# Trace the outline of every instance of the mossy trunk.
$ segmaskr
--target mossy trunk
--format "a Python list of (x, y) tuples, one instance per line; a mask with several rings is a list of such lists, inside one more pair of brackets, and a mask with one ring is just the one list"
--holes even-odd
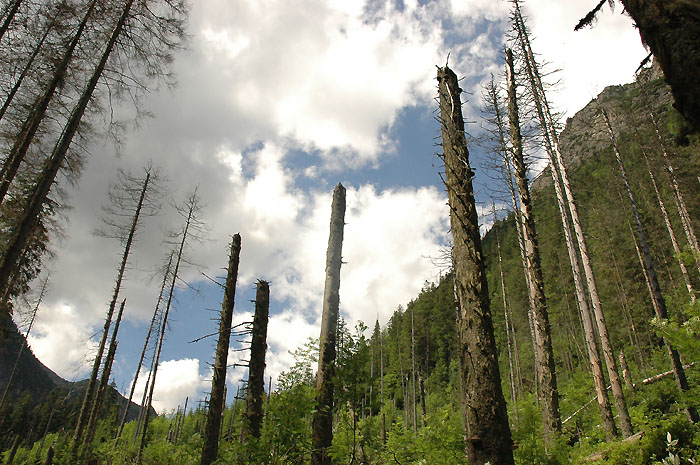
[(700, 41), (697, 34), (700, 29), (700, 3), (695, 0), (667, 0), (661, 1), (639, 0), (622, 0), (624, 7), (633, 19), (643, 41), (651, 50), (663, 71), (667, 81), (670, 85), (675, 102), (674, 106), (687, 120), (695, 130), (700, 130), (700, 68)]
[(266, 341), (269, 311), (269, 282), (258, 280), (257, 286), (252, 334), (247, 395), (247, 408), (244, 420), (244, 437), (260, 438), (261, 429), (264, 415), (263, 408), (265, 358), (267, 345)]
[(225, 402), (225, 389), (228, 353), (230, 342), (231, 329), (241, 247), (241, 234), (235, 234), (232, 239), (224, 294), (221, 311), (217, 346), (215, 358), (208, 414), (200, 465), (208, 465), (217, 459), (222, 415)]
[(330, 229), (326, 265), (326, 272), (320, 340), (320, 349), (317, 376), (317, 408), (314, 414), (313, 423), (313, 448), (311, 458), (312, 465), (331, 465), (331, 460), (328, 451), (333, 439), (332, 424), (334, 378), (336, 353), (336, 333), (338, 321), (339, 303), (340, 272), (342, 260), (342, 247), (346, 201), (346, 189), (339, 183), (334, 190), (331, 211)]
[(477, 214), (472, 184), (473, 172), (470, 168), (464, 128), (458, 80), (454, 72), (446, 66), (437, 71), (440, 116), (445, 168), (445, 183), (448, 195), (451, 228), (454, 241), (452, 254), (457, 294), (460, 305), (459, 334), (459, 346), (464, 364), (461, 375), (465, 386), (467, 409), (467, 423), (470, 436), (466, 445), (469, 462), (474, 465), (514, 465), (512, 449), (513, 445), (501, 383), (497, 355)]

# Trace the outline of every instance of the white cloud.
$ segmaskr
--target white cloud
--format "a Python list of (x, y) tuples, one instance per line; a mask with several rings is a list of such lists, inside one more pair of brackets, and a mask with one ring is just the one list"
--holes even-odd
[[(200, 363), (198, 359), (181, 359), (179, 360), (170, 360), (159, 363), (156, 378), (153, 397), (153, 407), (159, 414), (172, 411), (179, 405), (184, 405), (185, 399), (189, 396), (191, 407), (199, 396), (200, 391), (207, 388), (211, 380), (207, 380), (200, 372)], [(137, 394), (135, 402), (139, 402), (143, 392), (148, 375), (148, 370), (143, 370), (139, 376), (135, 391)]]

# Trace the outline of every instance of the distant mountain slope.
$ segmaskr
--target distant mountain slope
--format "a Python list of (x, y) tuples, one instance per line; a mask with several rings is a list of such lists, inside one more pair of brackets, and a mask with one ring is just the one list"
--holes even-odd
[[(68, 405), (79, 405), (82, 400), (88, 380), (70, 382), (60, 377), (37, 359), (28, 345), (22, 352), (16, 371), (8, 392), (8, 399), (16, 400), (29, 394), (30, 404), (35, 406), (48, 399), (56, 396), (56, 392), (60, 390)], [(0, 330), (4, 332), (6, 339), (0, 341), (0, 392), (4, 392), (11, 374), (19, 352), (24, 341), (24, 337), (10, 317), (2, 316), (1, 326)], [(121, 410), (127, 401), (114, 387), (108, 386), (107, 403), (112, 405), (116, 403)], [(137, 418), (139, 406), (131, 401), (127, 418), (131, 420)], [(155, 415), (155, 410), (150, 411)]]

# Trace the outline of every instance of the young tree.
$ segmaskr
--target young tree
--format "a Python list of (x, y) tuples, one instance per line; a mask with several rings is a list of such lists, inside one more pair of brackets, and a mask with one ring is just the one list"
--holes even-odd
[(208, 465), (215, 461), (218, 455), (219, 439), (221, 427), (222, 413), (225, 403), (224, 394), (226, 379), (227, 364), (237, 279), (240, 259), (241, 243), (241, 234), (235, 234), (232, 239), (224, 294), (220, 319), (217, 346), (214, 365), (210, 401), (201, 459), (201, 465)]
[(437, 73), (440, 117), (445, 168), (445, 178), (453, 239), (453, 260), (458, 300), (460, 304), (459, 347), (465, 365), (462, 372), (466, 394), (468, 428), (470, 436), (466, 446), (469, 462), (475, 465), (494, 464), (505, 465), (514, 464), (512, 449), (513, 445), (507, 415), (505, 399), (502, 392), (492, 320), (476, 209), (472, 185), (473, 172), (470, 167), (462, 114), (460, 92), (457, 75), (446, 66), (438, 69)]
[(346, 189), (339, 183), (334, 190), (331, 211), (330, 229), (326, 265), (326, 271), (320, 341), (320, 349), (317, 376), (317, 406), (313, 420), (313, 449), (311, 459), (312, 465), (330, 465), (331, 461), (327, 451), (333, 440), (333, 398), (336, 351), (336, 330), (338, 323), (339, 304), (340, 272), (342, 261), (342, 247), (345, 211), (345, 199)]

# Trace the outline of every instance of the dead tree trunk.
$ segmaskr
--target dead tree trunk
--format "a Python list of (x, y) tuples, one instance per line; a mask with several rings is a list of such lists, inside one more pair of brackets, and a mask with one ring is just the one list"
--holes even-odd
[(533, 315), (536, 370), (540, 388), (545, 436), (546, 441), (550, 441), (552, 434), (561, 430), (561, 422), (559, 410), (559, 401), (549, 319), (539, 254), (539, 247), (532, 209), (532, 205), (523, 154), (523, 149), (516, 90), (515, 73), (512, 53), (509, 49), (505, 51), (508, 79), (508, 99), (511, 142), (513, 146), (512, 159), (520, 204), (520, 212), (522, 219), (523, 239), (525, 250), (528, 280), (529, 287), (528, 292), (531, 309)]
[(196, 190), (189, 198), (186, 204), (186, 219), (178, 249), (168, 294), (167, 302), (160, 323), (160, 332), (154, 358), (150, 379), (149, 391), (146, 402), (144, 402), (145, 410), (138, 454), (136, 460), (137, 464), (141, 464), (143, 452), (145, 445), (148, 426), (150, 418), (150, 413), (160, 356), (164, 340), (165, 333), (167, 326), (167, 321), (178, 278), (180, 265), (182, 260), (184, 249), (190, 229), (196, 221), (195, 217), (198, 207), (198, 200)]
[(237, 279), (240, 258), (241, 242), (241, 234), (235, 234), (232, 240), (224, 296), (222, 304), (217, 346), (214, 365), (208, 415), (200, 465), (208, 465), (217, 459), (221, 426), (222, 412), (224, 407), (225, 387), (228, 355)]
[(171, 253), (163, 277), (162, 283), (152, 318), (146, 336), (140, 358), (135, 373), (134, 378), (127, 401), (124, 408), (115, 438), (114, 446), (116, 447), (118, 441), (121, 436), (126, 420), (130, 404), (132, 400), (143, 363), (153, 330), (156, 326), (156, 318), (157, 318), (164, 294), (167, 281), (172, 263), (173, 253)]
[(117, 347), (117, 338), (120, 324), (125, 306), (126, 299), (124, 299), (121, 304), (115, 323), (111, 338), (110, 343), (99, 384), (97, 388), (86, 427), (85, 435), (82, 442), (83, 454), (88, 458), (91, 453), (90, 448), (94, 438), (99, 418), (102, 405), (111, 374), (111, 371)]
[(513, 444), (509, 427), (505, 400), (501, 389), (500, 376), (482, 252), (478, 221), (472, 185), (473, 172), (470, 168), (461, 107), (460, 92), (457, 76), (446, 66), (437, 70), (440, 116), (445, 168), (445, 184), (447, 189), (452, 233), (454, 238), (453, 255), (457, 293), (461, 306), (459, 350), (463, 353), (464, 368), (462, 372), (467, 398), (467, 419), (471, 437), (467, 442), (467, 453), (470, 463), (477, 465), (491, 464), (510, 465), (514, 463), (512, 450)]
[(5, 19), (0, 27), (0, 40), (4, 36), (20, 7), (23, 1), (24, 0), (15, 0), (6, 6), (6, 11), (2, 12)]
[(417, 407), (416, 384), (416, 377), (415, 354), (415, 349), (414, 326), (414, 314), (413, 307), (411, 307), (411, 343), (412, 365), (412, 403), (413, 425), (413, 430), (415, 434), (417, 431)]
[(334, 191), (333, 196), (326, 266), (326, 272), (320, 342), (320, 351), (317, 378), (317, 409), (314, 415), (313, 426), (313, 448), (311, 460), (312, 465), (330, 465), (331, 461), (327, 450), (330, 446), (333, 438), (332, 426), (333, 394), (333, 380), (336, 354), (335, 343), (339, 309), (340, 272), (342, 260), (342, 249), (345, 209), (345, 188), (339, 183)]
[(383, 331), (380, 331), (380, 390), (381, 420), (381, 436), (382, 444), (386, 444), (386, 422), (384, 408), (384, 367), (383, 344)]
[(688, 291), (692, 301), (694, 302), (696, 298), (686, 265), (680, 257), (681, 251), (680, 247), (676, 238), (675, 232), (672, 225), (666, 208), (657, 185), (655, 177), (653, 173), (651, 165), (644, 149), (642, 147), (642, 153), (644, 157), (648, 171), (661, 212), (675, 253), (677, 256), (677, 260)]
[[(609, 131), (614, 151), (620, 170), (623, 182), (637, 228), (637, 237), (643, 260), (645, 271), (658, 319), (662, 320), (668, 317), (664, 298), (663, 298), (654, 267), (643, 226), (641, 222), (636, 201), (630, 186), (623, 161), (617, 145), (616, 138), (606, 111), (601, 109), (607, 127)], [(664, 336), (664, 342), (668, 350), (677, 384), (683, 398), (684, 393), (689, 390), (688, 382), (678, 353), (668, 342)], [(700, 418), (696, 409), (688, 405), (686, 400), (686, 415), (691, 422), (697, 422)]]
[(71, 450), (71, 458), (76, 459), (79, 445), (78, 442), (81, 438), (82, 433), (88, 419), (88, 408), (93, 405), (94, 387), (97, 380), (97, 375), (102, 361), (102, 357), (111, 319), (115, 309), (129, 256), (139, 222), (141, 212), (147, 193), (151, 177), (151, 171), (147, 170), (135, 209), (125, 244), (120, 265), (118, 271), (112, 298), (110, 302), (107, 314), (107, 318), (95, 361), (93, 365), (92, 373), (87, 386), (74, 436), (74, 443)]
[[(513, 359), (513, 354), (511, 340), (511, 331), (508, 310), (508, 301), (506, 292), (504, 275), (502, 265), (502, 260), (500, 243), (500, 239), (496, 233), (499, 269), (504, 310), (504, 315), (507, 343), (507, 348), (509, 367), (509, 378), (514, 418), (517, 426), (518, 420), (518, 415), (516, 403), (517, 400)], [(493, 206), (495, 222), (495, 205), (494, 208)]]
[(244, 423), (245, 437), (260, 438), (264, 414), (263, 412), (264, 378), (267, 330), (269, 310), (269, 285), (266, 281), (258, 280), (257, 286), (251, 346), (247, 395), (247, 408)]

